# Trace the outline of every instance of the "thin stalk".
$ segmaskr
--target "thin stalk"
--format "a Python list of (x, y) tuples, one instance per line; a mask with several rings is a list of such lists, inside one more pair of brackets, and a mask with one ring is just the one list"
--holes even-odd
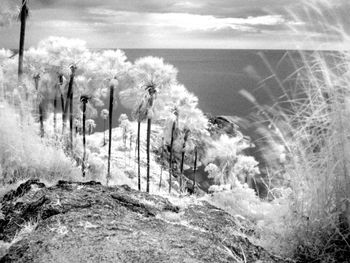
[[(62, 135), (65, 131), (67, 118), (68, 118), (68, 110), (71, 104), (70, 101), (72, 97), (73, 90), (73, 86), (75, 74), (76, 67), (74, 66), (72, 66), (70, 67), (71, 71), (70, 80), (68, 85), (68, 89), (66, 102), (64, 106), (63, 115), (62, 113), (63, 119), (63, 124)], [(62, 95), (61, 95), (61, 102), (63, 102), (62, 98), (64, 96)], [(62, 103), (62, 107), (63, 105), (65, 103)]]
[(26, 24), (26, 20), (28, 16), (28, 13), (27, 0), (22, 0), (22, 5), (20, 11), (20, 20), (21, 24), (20, 31), (19, 53), (18, 70), (18, 78), (20, 84), (22, 82), (23, 68), (23, 62), (24, 48), (25, 38)]
[(83, 99), (85, 100), (82, 100), (83, 104), (83, 118), (82, 123), (83, 127), (83, 153), (82, 170), (82, 176), (85, 177), (85, 167), (86, 151), (86, 144), (85, 129), (86, 113), (86, 106), (87, 100)]
[(172, 168), (173, 152), (174, 135), (176, 124), (177, 123), (173, 122), (171, 136), (170, 150), (169, 163), (169, 193), (171, 192), (172, 178), (173, 166)]
[(182, 149), (181, 161), (180, 170), (180, 192), (182, 189), (182, 180), (183, 172), (184, 168), (183, 170), (184, 165), (185, 153), (186, 143), (189, 135), (189, 131), (187, 130), (186, 129), (185, 133)]
[(152, 122), (151, 118), (148, 118), (147, 121), (147, 150), (146, 148), (147, 154), (147, 177), (146, 192), (149, 193), (149, 189), (150, 175), (150, 142), (151, 126), (151, 122)]
[(104, 133), (103, 142), (103, 146), (107, 145), (106, 144), (105, 132), (106, 120), (105, 118), (103, 122), (104, 123), (103, 126)]
[(197, 161), (198, 154), (197, 147), (195, 148), (195, 152), (194, 167), (193, 182), (193, 194), (195, 191), (196, 177)]
[[(43, 115), (43, 108), (40, 96), (39, 95), (38, 108), (39, 113), (40, 131), (40, 137), (44, 137), (44, 132)], [(35, 88), (38, 93), (39, 87), (40, 75), (38, 74), (37, 73), (34, 77), (35, 84)]]
[(57, 120), (57, 95), (55, 90), (54, 103), (53, 101), (54, 111), (53, 122), (54, 134), (56, 130)]
[(138, 171), (138, 190), (141, 191), (141, 183), (140, 166), (140, 133), (141, 123), (139, 119), (138, 121), (137, 138), (137, 155)]
[(69, 118), (70, 130), (70, 149), (73, 156), (73, 90), (72, 90), (69, 102), (70, 114), (69, 113), (70, 120)]
[(109, 181), (111, 177), (110, 168), (111, 153), (112, 135), (112, 126), (113, 112), (114, 94), (114, 87), (112, 84), (110, 87), (110, 94), (109, 113), (109, 137), (108, 156), (108, 161), (107, 180), (107, 186), (109, 182)]
[[(160, 159), (161, 161), (162, 162), (164, 155), (164, 136), (162, 139), (161, 150), (161, 154)], [(161, 162), (161, 165), (160, 177), (159, 186), (159, 190), (160, 192), (162, 181), (163, 166)]]

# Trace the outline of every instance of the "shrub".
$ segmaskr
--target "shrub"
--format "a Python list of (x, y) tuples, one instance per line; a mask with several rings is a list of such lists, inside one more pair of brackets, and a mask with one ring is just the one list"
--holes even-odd
[(52, 140), (48, 138), (41, 139), (38, 134), (38, 127), (28, 112), (21, 122), (18, 111), (13, 108), (6, 103), (0, 110), (0, 160), (1, 174), (0, 179), (3, 184), (10, 183), (29, 178), (41, 178), (50, 181), (58, 179), (69, 179), (76, 178), (80, 172), (73, 166), (73, 162), (67, 158), (59, 146), (53, 146)]

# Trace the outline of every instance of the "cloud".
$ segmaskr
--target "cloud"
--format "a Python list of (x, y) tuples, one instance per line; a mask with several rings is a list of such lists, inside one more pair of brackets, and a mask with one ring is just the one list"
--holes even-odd
[[(309, 16), (301, 11), (305, 9), (305, 0), (146, 0), (29, 0), (30, 16), (28, 20), (26, 45), (34, 45), (41, 39), (53, 35), (82, 38), (87, 41), (90, 47), (164, 47), (207, 48), (278, 48), (291, 47), (293, 39), (301, 43), (313, 39), (317, 42), (338, 42), (342, 34), (329, 31), (325, 32), (322, 23), (324, 19), (329, 19), (329, 25), (335, 25), (341, 18), (344, 30), (350, 34), (350, 26), (347, 12), (349, 5), (349, 0), (309, 0), (315, 2), (328, 1), (330, 9), (334, 9), (336, 13), (336, 20), (332, 20), (327, 10), (319, 8), (320, 15), (314, 19), (315, 23), (305, 23)], [(4, 4), (15, 9), (20, 0), (0, 0), (0, 36), (5, 34), (6, 38), (0, 38), (0, 47), (4, 46), (12, 48), (17, 46), (19, 23), (7, 24), (11, 18), (5, 13)], [(301, 20), (287, 12), (286, 8), (300, 11)]]
[(229, 29), (248, 32), (255, 32), (259, 30), (254, 27), (263, 26), (270, 26), (281, 25), (287, 22), (285, 20), (281, 15), (268, 15), (256, 17), (238, 18), (222, 18), (209, 15), (201, 15), (185, 13), (145, 13), (121, 11), (114, 11), (109, 9), (91, 8), (88, 12), (93, 16), (98, 16), (101, 21), (105, 21), (106, 24), (114, 24), (116, 25), (121, 24), (138, 26), (145, 25), (152, 27), (167, 27), (180, 28), (189, 31), (201, 30), (202, 31), (215, 31)]

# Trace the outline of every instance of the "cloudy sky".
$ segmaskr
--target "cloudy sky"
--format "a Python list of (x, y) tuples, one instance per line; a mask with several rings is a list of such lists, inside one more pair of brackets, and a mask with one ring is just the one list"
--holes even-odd
[[(350, 44), (335, 30), (325, 28), (325, 25), (333, 26), (339, 23), (343, 26), (343, 31), (347, 31), (350, 26), (345, 20), (350, 13), (349, 0), (332, 0), (308, 14), (309, 7), (304, 3), (317, 2), (328, 2), (325, 0), (172, 0), (29, 0), (30, 16), (28, 20), (26, 46), (35, 45), (39, 40), (52, 35), (85, 39), (89, 47), (96, 48), (218, 48), (288, 49), (298, 47), (305, 48), (339, 48)], [(19, 4), (21, 0), (0, 0), (0, 47), (13, 48), (18, 47), (19, 23), (11, 20), (16, 12), (14, 4)]]

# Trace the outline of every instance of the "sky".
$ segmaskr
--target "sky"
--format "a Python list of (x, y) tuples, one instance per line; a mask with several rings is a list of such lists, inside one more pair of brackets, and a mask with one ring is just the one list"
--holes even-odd
[[(349, 33), (350, 23), (346, 21), (350, 10), (350, 0), (345, 0), (28, 0), (30, 14), (27, 25), (26, 42), (26, 47), (34, 46), (42, 39), (52, 36), (60, 36), (85, 40), (89, 48), (203, 48), (226, 49), (342, 49), (350, 46), (350, 42), (344, 33)], [(18, 12), (16, 5), (20, 4), (22, 0), (0, 0), (0, 48), (17, 48), (19, 35), (19, 22), (15, 19)], [(340, 33), (332, 27), (340, 28)]]

